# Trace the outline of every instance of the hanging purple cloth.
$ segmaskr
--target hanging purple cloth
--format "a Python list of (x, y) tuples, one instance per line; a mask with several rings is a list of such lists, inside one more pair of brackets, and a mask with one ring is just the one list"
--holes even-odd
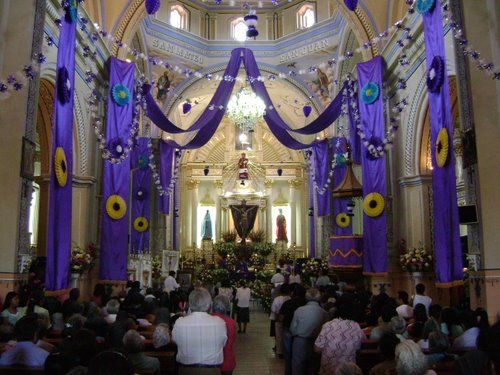
[[(433, 169), (434, 248), (436, 281), (437, 287), (449, 287), (463, 283), (462, 253), (460, 241), (455, 169), (455, 160), (452, 136), (454, 131), (452, 118), (448, 77), (446, 71), (446, 60), (440, 0), (436, 0), (434, 9), (423, 15), (424, 32), (427, 64), (429, 71), (435, 57), (445, 63), (441, 71), (436, 71), (436, 76), (442, 75), (441, 85), (435, 85), (428, 91), (431, 131), (431, 146)], [(442, 128), (446, 128), (448, 132), (449, 154), (448, 159), (444, 167), (439, 167), (436, 162), (436, 151), (434, 146), (439, 132)]]
[[(334, 235), (339, 236), (352, 235), (352, 221), (349, 221), (349, 225), (344, 228), (339, 226), (336, 222), (337, 215), (348, 212), (347, 209), (347, 205), (351, 199), (348, 198), (333, 198), (333, 218), (334, 222), (333, 231)], [(335, 188), (343, 181), (347, 168), (345, 164), (340, 164), (338, 162), (333, 171), (333, 181), (331, 186)], [(343, 154), (347, 152), (347, 142), (346, 138), (342, 137), (334, 137), (332, 140), (334, 154)]]
[[(129, 223), (129, 207), (126, 207), (125, 215), (118, 219), (114, 219), (108, 215), (106, 208), (109, 198), (114, 195), (118, 195), (128, 206), (130, 191), (130, 156), (117, 165), (104, 161), (102, 196), (102, 214), (100, 260), (100, 279), (104, 281), (127, 281), (127, 266)], [(115, 140), (120, 138), (122, 142), (126, 142), (131, 124), (134, 102), (131, 98), (128, 104), (122, 105), (115, 103), (112, 93), (114, 85), (120, 84), (126, 87), (133, 96), (134, 88), (134, 73), (135, 65), (111, 57), (109, 63), (110, 74), (109, 83), (110, 88), (107, 102), (106, 135), (108, 140)]]
[[(160, 139), (159, 143), (160, 159), (160, 172), (159, 170), (161, 184), (165, 192), (167, 192), (171, 183), (173, 163), (174, 163), (175, 149), (162, 140)], [(158, 209), (160, 213), (168, 215), (170, 210), (170, 194), (167, 194), (162, 195), (158, 195)]]
[(346, 235), (344, 236), (334, 236), (330, 237), (329, 266), (335, 268), (359, 268), (363, 267), (363, 236), (355, 235)]
[(132, 213), (131, 220), (132, 224), (131, 233), (131, 253), (138, 253), (149, 252), (150, 236), (150, 225), (151, 217), (150, 213), (151, 199), (151, 171), (148, 164), (149, 160), (148, 144), (149, 138), (142, 137), (137, 139), (137, 145), (131, 154), (132, 184), (132, 196), (131, 200), (132, 204)]
[[(382, 89), (382, 59), (379, 55), (371, 60), (357, 65), (359, 92), (369, 83), (377, 84), (379, 91), (378, 98), (370, 104), (365, 103), (360, 97), (359, 103), (360, 119), (367, 138), (372, 140), (384, 138), (384, 117)], [(364, 274), (382, 274), (387, 272), (388, 266), (387, 243), (387, 225), (386, 208), (378, 217), (370, 217), (365, 212), (363, 216), (364, 236)], [(372, 158), (366, 149), (361, 152), (362, 162), (362, 174), (363, 196), (375, 192), (380, 194), (386, 201), (386, 182), (385, 157)], [(387, 201), (384, 206), (387, 207)]]
[[(56, 88), (54, 125), (52, 129), (52, 141), (49, 195), (49, 211), (47, 231), (47, 254), (45, 288), (50, 291), (64, 290), (69, 287), (71, 252), (72, 195), (73, 133), (73, 120), (75, 57), (75, 47), (76, 23), (65, 17), (61, 17), (60, 38), (58, 47), (57, 66), (57, 81)], [(56, 177), (56, 167), (59, 163), (58, 170), (67, 175), (65, 185), (61, 186)], [(65, 162), (57, 162), (56, 157), (56, 151), (59, 147), (59, 154), (63, 149), (65, 156)]]
[(316, 255), (315, 230), (314, 203), (314, 188), (312, 174), (310, 171), (309, 176), (308, 187), (309, 207), (308, 211), (309, 223), (309, 258), (315, 258)]
[(323, 194), (316, 188), (323, 189), (329, 178), (329, 174), (331, 162), (331, 155), (329, 151), (330, 146), (330, 142), (327, 138), (313, 145), (312, 149), (314, 156), (313, 160), (314, 160), (313, 166), (315, 174), (315, 179), (313, 189), (315, 191), (317, 204), (317, 216), (323, 216), (330, 215), (331, 211), (331, 183)]

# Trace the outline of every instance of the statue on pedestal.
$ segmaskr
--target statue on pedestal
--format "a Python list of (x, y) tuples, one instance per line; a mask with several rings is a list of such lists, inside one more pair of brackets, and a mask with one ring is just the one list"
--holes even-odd
[(202, 240), (211, 240), (213, 236), (211, 218), (209, 210), (207, 210), (202, 224), (202, 228), (201, 232)]
[(241, 180), (247, 180), (249, 179), (248, 166), (248, 160), (245, 153), (242, 153), (240, 158), (238, 162), (238, 166), (239, 178)]
[(284, 215), (283, 214), (282, 209), (279, 209), (279, 214), (276, 219), (276, 223), (277, 227), (276, 232), (276, 241), (281, 241), (288, 242), (286, 224), (286, 219)]

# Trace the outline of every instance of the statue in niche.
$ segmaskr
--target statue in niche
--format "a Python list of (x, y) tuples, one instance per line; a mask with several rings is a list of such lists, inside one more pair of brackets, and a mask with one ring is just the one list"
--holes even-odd
[(329, 80), (327, 75), (319, 68), (318, 67), (316, 71), (317, 75), (317, 79), (314, 82), (317, 86), (319, 90), (321, 95), (324, 97), (328, 97), (330, 96), (329, 92), (329, 88), (330, 80)]
[(238, 166), (239, 178), (241, 180), (247, 180), (249, 179), (248, 166), (248, 160), (245, 153), (242, 153), (240, 158), (238, 162)]
[(276, 219), (276, 223), (277, 227), (276, 232), (276, 240), (279, 241), (283, 241), (288, 242), (286, 224), (286, 219), (284, 215), (283, 214), (282, 209), (279, 209), (279, 214)]
[(201, 235), (202, 235), (202, 240), (211, 240), (213, 236), (212, 229), (212, 225), (211, 218), (209, 210), (207, 210), (203, 220)]
[(169, 71), (165, 70), (162, 76), (158, 79), (157, 84), (157, 90), (158, 88), (157, 96), (157, 100), (163, 101), (165, 100), (170, 89), (171, 83), (171, 81), (169, 77)]

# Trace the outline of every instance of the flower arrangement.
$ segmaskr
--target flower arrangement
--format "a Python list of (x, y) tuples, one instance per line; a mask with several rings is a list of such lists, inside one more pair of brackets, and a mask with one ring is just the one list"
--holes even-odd
[(269, 256), (273, 251), (275, 246), (271, 243), (260, 242), (253, 245), (254, 252), (258, 254), (262, 257), (265, 258)]
[(77, 273), (82, 274), (86, 271), (91, 269), (93, 265), (97, 255), (97, 248), (93, 243), (89, 243), (86, 248), (74, 244), (71, 253), (71, 273)]
[(400, 261), (402, 269), (406, 271), (421, 271), (428, 270), (432, 268), (433, 258), (432, 254), (426, 248), (422, 243), (417, 247), (408, 249), (406, 253), (400, 255)]
[(265, 231), (261, 230), (257, 230), (251, 232), (248, 237), (254, 243), (261, 243), (265, 241), (266, 237)]
[(279, 261), (280, 265), (281, 263), (285, 264), (289, 264), (293, 262), (293, 257), (290, 251), (284, 251), (280, 256)]
[(162, 264), (161, 257), (157, 255), (152, 257), (151, 267), (152, 271), (152, 276), (153, 280), (160, 280), (160, 279), (162, 275)]
[(223, 242), (235, 242), (237, 237), (237, 235), (236, 231), (230, 231), (222, 233), (222, 238)]
[(310, 259), (304, 263), (302, 269), (302, 273), (303, 277), (305, 280), (309, 280), (314, 277), (314, 278), (317, 277), (320, 272), (321, 271), (328, 272), (329, 267), (327, 261), (322, 259)]
[(263, 256), (258, 253), (253, 253), (250, 258), (249, 260), (249, 264), (254, 267), (256, 268), (260, 268), (264, 267), (266, 262)]
[(214, 249), (217, 254), (223, 259), (227, 258), (229, 254), (233, 254), (234, 252), (235, 246), (234, 242), (216, 242), (218, 243), (214, 244)]
[(261, 303), (265, 311), (270, 311), (272, 303), (271, 288), (269, 288), (270, 278), (268, 282), (261, 280), (257, 279), (249, 286), (252, 292), (252, 296), (256, 299), (260, 300)]

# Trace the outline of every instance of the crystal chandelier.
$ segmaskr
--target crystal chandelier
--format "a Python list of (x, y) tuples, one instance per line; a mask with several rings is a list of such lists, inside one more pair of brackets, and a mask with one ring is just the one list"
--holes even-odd
[(242, 87), (236, 94), (232, 96), (227, 106), (227, 114), (236, 124), (242, 131), (242, 133), (247, 134), (253, 131), (253, 127), (256, 121), (264, 115), (265, 115), (265, 105), (262, 99), (255, 94), (252, 90), (246, 87)]

